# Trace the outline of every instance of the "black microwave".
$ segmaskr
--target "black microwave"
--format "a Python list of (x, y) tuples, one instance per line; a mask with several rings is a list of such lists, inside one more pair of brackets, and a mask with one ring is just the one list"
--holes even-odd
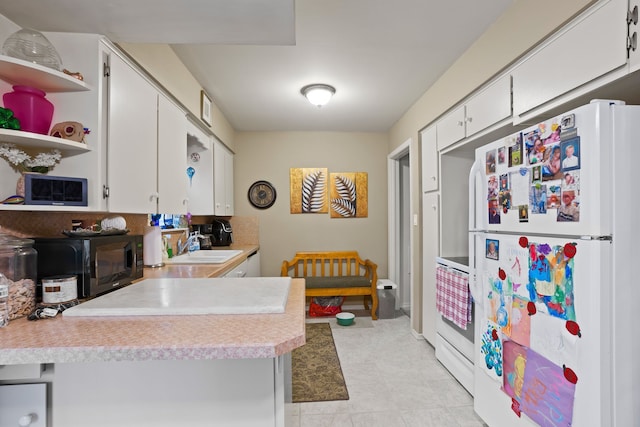
[(41, 295), (42, 278), (61, 275), (77, 275), (78, 298), (85, 298), (94, 297), (127, 285), (138, 279), (143, 277), (143, 235), (114, 235), (109, 236), (74, 237), (58, 238), (34, 238), (34, 247), (37, 252), (37, 295)]

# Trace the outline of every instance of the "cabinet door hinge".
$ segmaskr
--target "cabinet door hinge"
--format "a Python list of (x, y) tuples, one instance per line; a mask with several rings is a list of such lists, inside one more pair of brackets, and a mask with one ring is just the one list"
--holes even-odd
[(103, 199), (105, 199), (109, 197), (109, 187), (105, 185), (103, 185)]
[(638, 7), (636, 4), (632, 9), (627, 11), (627, 42), (626, 40), (627, 58), (631, 57), (630, 56), (630, 52), (636, 50), (637, 46), (637, 32), (631, 27), (637, 25), (638, 21)]
[(634, 6), (632, 10), (628, 10), (627, 15), (627, 24), (631, 24), (632, 22), (635, 26), (638, 22), (638, 5)]
[(637, 32), (633, 32), (630, 36), (627, 37), (627, 50), (628, 54), (627, 57), (629, 57), (629, 52), (631, 51), (635, 51), (637, 47)]
[(110, 75), (110, 67), (107, 63), (103, 63), (103, 77), (109, 77)]

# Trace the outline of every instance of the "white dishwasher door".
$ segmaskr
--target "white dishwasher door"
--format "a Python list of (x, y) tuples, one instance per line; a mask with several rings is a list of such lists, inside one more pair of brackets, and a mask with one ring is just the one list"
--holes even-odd
[(0, 386), (0, 426), (46, 427), (47, 423), (46, 390), (46, 384), (43, 383), (32, 384), (4, 385)]

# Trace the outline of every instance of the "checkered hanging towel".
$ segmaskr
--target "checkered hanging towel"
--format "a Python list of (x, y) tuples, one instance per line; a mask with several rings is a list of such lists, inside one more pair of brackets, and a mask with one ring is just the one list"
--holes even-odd
[(462, 329), (466, 331), (468, 325), (472, 320), (472, 302), (469, 288), (467, 275), (441, 266), (436, 267), (436, 307), (439, 313), (445, 318), (449, 320)]

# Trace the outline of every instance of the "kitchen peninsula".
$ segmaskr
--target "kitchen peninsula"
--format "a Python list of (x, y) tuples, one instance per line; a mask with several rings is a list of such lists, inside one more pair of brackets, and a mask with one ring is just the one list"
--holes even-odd
[(284, 406), (285, 360), (291, 351), (305, 343), (304, 281), (293, 279), (291, 283), (284, 313), (273, 314), (82, 317), (59, 316), (53, 319), (29, 321), (25, 318), (15, 320), (0, 331), (0, 365), (45, 364), (46, 372), (41, 381), (49, 383), (49, 425), (54, 427), (134, 425), (139, 426), (284, 426)]

